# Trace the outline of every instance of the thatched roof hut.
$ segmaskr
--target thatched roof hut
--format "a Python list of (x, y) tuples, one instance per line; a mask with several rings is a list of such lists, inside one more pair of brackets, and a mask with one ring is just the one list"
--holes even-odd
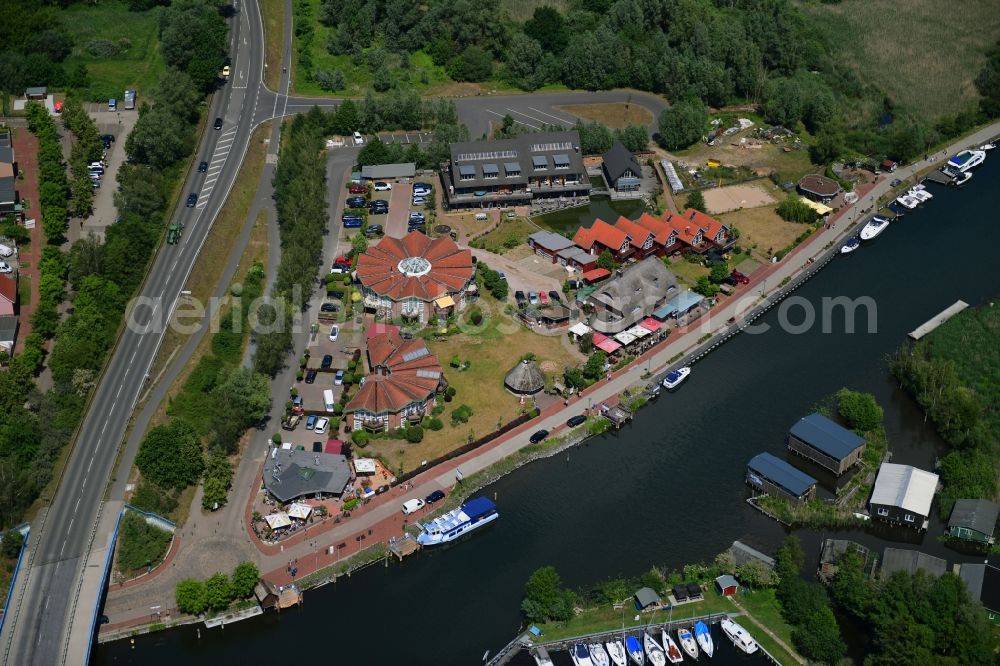
[(545, 383), (545, 375), (533, 361), (525, 359), (519, 363), (507, 373), (505, 380), (505, 386), (508, 390), (517, 395), (533, 395), (544, 389)]

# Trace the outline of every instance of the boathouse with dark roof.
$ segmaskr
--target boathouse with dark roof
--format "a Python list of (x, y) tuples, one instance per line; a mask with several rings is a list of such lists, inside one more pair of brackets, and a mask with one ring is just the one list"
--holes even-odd
[(746, 483), (755, 489), (769, 495), (781, 497), (797, 502), (803, 502), (814, 498), (816, 494), (816, 480), (785, 461), (778, 458), (772, 454), (764, 452), (757, 455), (747, 464)]
[(960, 499), (955, 502), (948, 524), (948, 534), (955, 538), (987, 544), (991, 544), (995, 542), (994, 536), (1000, 508), (996, 503), (983, 499)]
[(787, 443), (790, 450), (809, 459), (839, 476), (860, 461), (866, 445), (865, 439), (818, 413), (814, 413), (801, 419), (792, 426), (788, 434)]

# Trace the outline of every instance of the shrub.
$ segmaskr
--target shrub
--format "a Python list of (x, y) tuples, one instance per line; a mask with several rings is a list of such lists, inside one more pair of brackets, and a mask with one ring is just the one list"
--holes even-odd
[(443, 427), (443, 422), (438, 418), (434, 417), (429, 419), (427, 426), (430, 430), (435, 431), (440, 431)]
[(406, 440), (411, 443), (418, 443), (422, 441), (424, 435), (423, 428), (419, 425), (414, 425), (406, 428)]
[(199, 439), (194, 427), (182, 419), (175, 419), (167, 424), (155, 427), (148, 432), (141, 443), (136, 460), (136, 465), (145, 477), (163, 487), (182, 489), (196, 482), (205, 466)]
[(10, 529), (4, 533), (0, 545), (0, 554), (5, 558), (13, 560), (18, 557), (24, 540), (22, 534), (18, 531), (14, 529)]
[(197, 615), (203, 612), (207, 607), (207, 603), (205, 587), (204, 583), (192, 578), (180, 581), (175, 588), (175, 598), (178, 608), (186, 613)]
[(158, 564), (166, 553), (172, 538), (170, 533), (147, 524), (144, 518), (138, 513), (130, 511), (122, 517), (117, 553), (119, 570), (123, 572), (135, 571)]
[(446, 391), (447, 395), (453, 397), (457, 394), (457, 389), (453, 386), (449, 386)]
[(370, 440), (370, 436), (368, 432), (361, 430), (352, 432), (352, 440), (354, 444), (360, 448), (364, 448)]
[(464, 403), (452, 411), (451, 416), (451, 421), (453, 426), (462, 423), (467, 423), (473, 414), (473, 409)]

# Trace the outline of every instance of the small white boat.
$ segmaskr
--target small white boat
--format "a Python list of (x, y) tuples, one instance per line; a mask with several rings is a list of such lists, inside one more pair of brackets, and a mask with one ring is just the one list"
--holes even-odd
[(667, 658), (670, 662), (675, 664), (683, 662), (683, 657), (676, 643), (665, 628), (662, 632), (663, 647)]
[(665, 666), (666, 662), (666, 657), (661, 647), (649, 633), (644, 633), (644, 648), (649, 661), (652, 666)]
[(690, 629), (684, 628), (677, 629), (678, 641), (682, 649), (693, 659), (697, 660), (699, 655), (697, 643), (693, 634)]
[(996, 148), (996, 144), (991, 142), (981, 145), (978, 150), (987, 151), (992, 150)]
[(929, 201), (933, 196), (932, 194), (923, 189), (912, 188), (909, 193), (911, 196), (923, 202)]
[(949, 160), (947, 166), (954, 171), (963, 172), (975, 167), (979, 166), (986, 160), (986, 154), (984, 150), (964, 150), (953, 157)]
[(714, 653), (714, 644), (709, 627), (702, 621), (698, 621), (694, 627), (694, 633), (699, 646), (703, 652), (711, 658)]
[(875, 216), (862, 229), (859, 235), (860, 239), (865, 241), (874, 239), (879, 235), (887, 228), (889, 224), (887, 219)]
[(578, 643), (573, 645), (572, 649), (570, 651), (571, 659), (576, 666), (593, 666), (593, 662), (588, 647), (584, 644)]
[(913, 209), (917, 207), (920, 202), (916, 199), (908, 195), (903, 195), (895, 199), (899, 204), (909, 209)]
[(636, 666), (644, 666), (645, 662), (645, 655), (640, 641), (634, 636), (627, 636), (625, 640), (625, 647), (629, 656)]
[(861, 242), (859, 237), (856, 236), (849, 239), (841, 249), (840, 252), (842, 254), (847, 254), (855, 250), (860, 246)]
[(721, 628), (726, 635), (738, 649), (747, 654), (753, 654), (758, 650), (758, 646), (756, 642), (744, 628), (729, 618), (726, 618), (721, 621)]
[(675, 389), (690, 375), (691, 371), (690, 366), (684, 366), (667, 374), (662, 382), (662, 386), (669, 391)]
[(609, 641), (605, 643), (606, 650), (612, 662), (617, 666), (627, 666), (628, 657), (623, 642), (615, 640), (617, 641)]
[(595, 666), (610, 666), (610, 660), (608, 655), (601, 643), (597, 642), (589, 645), (590, 658)]
[(954, 186), (959, 186), (963, 185), (967, 182), (972, 179), (973, 175), (972, 171), (966, 171), (957, 176), (953, 182)]
[(553, 666), (553, 662), (544, 647), (538, 647), (532, 656), (533, 656), (536, 662), (537, 666)]

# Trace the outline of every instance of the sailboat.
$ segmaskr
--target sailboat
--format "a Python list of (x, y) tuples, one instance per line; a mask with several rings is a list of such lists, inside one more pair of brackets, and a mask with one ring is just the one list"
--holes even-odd
[(644, 648), (652, 666), (665, 666), (666, 662), (666, 657), (663, 650), (653, 637), (648, 633), (644, 633)]
[(610, 666), (610, 660), (608, 655), (601, 643), (596, 642), (589, 645), (590, 656), (594, 666)]
[(702, 621), (698, 621), (694, 626), (694, 632), (696, 640), (702, 651), (711, 658), (714, 652), (714, 644), (709, 627)]
[(669, 633), (667, 628), (663, 628), (662, 633), (663, 646), (667, 659), (674, 664), (683, 662), (683, 657), (676, 643)]
[(630, 657), (636, 666), (644, 666), (645, 662), (645, 656), (641, 645), (638, 639), (633, 636), (627, 636), (625, 640), (625, 647)]
[(570, 654), (573, 662), (576, 666), (593, 666), (590, 653), (586, 645), (581, 643), (573, 644)]
[(696, 660), (698, 659), (698, 648), (697, 643), (691, 630), (682, 627), (677, 630), (678, 639), (681, 647), (692, 658)]
[(606, 642), (607, 653), (608, 653), (611, 660), (616, 666), (627, 666), (628, 657), (623, 642), (618, 640)]

